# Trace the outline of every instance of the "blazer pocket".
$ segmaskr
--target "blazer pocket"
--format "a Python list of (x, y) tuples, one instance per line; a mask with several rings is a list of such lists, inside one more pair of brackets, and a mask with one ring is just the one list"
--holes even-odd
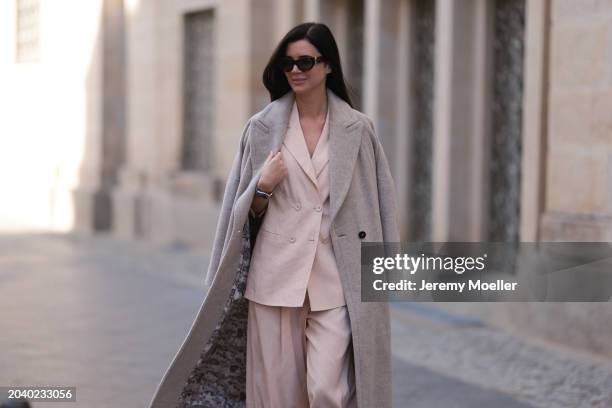
[(286, 238), (282, 235), (278, 233), (270, 231), (262, 227), (259, 232), (260, 236), (263, 240), (268, 240), (273, 241), (280, 244), (283, 243), (288, 242), (288, 239)]

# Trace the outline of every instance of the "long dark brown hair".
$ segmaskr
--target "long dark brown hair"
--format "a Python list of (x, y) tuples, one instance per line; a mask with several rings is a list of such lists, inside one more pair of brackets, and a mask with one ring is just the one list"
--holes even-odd
[(337, 44), (331, 31), (327, 25), (320, 23), (308, 22), (300, 24), (293, 28), (285, 35), (277, 46), (263, 72), (263, 84), (269, 92), (271, 101), (278, 99), (292, 89), (289, 84), (284, 73), (278, 66), (279, 59), (286, 56), (286, 52), (288, 44), (299, 40), (306, 39), (326, 58), (326, 62), (330, 65), (332, 72), (327, 74), (326, 83), (326, 87), (330, 89), (339, 97), (345, 101), (352, 107), (354, 107), (349, 96), (343, 74)]

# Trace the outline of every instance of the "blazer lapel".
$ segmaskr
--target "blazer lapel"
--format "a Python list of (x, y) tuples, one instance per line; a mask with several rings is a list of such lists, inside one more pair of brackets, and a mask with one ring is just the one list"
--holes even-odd
[(321, 135), (317, 144), (311, 160), (317, 179), (325, 166), (329, 161), (329, 111), (330, 111), (328, 102), (328, 107), (327, 114), (324, 126), (322, 130)]
[(296, 106), (294, 102), (290, 117), (286, 138), (284, 140), (284, 144), (297, 161), (299, 165), (317, 189), (318, 189), (318, 185), (313, 162), (309, 154), (304, 135), (299, 120), (299, 114)]
[[(349, 105), (328, 88), (327, 90), (329, 115), (328, 122), (328, 151), (330, 171), (330, 223), (333, 221), (347, 194), (350, 184), (361, 141), (361, 130), (363, 125), (357, 115)], [(290, 91), (270, 104), (256, 117), (254, 131), (251, 135), (251, 150), (254, 169), (259, 171), (270, 150), (278, 151), (283, 144), (287, 130), (294, 101), (294, 91)]]

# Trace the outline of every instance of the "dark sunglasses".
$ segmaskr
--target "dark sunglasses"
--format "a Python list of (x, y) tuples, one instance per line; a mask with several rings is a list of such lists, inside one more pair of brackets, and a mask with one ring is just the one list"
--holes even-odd
[(293, 68), (294, 65), (297, 65), (298, 69), (303, 72), (309, 71), (313, 68), (315, 64), (322, 62), (326, 60), (326, 58), (322, 56), (318, 56), (317, 58), (310, 56), (302, 56), (295, 60), (289, 57), (284, 57), (280, 59), (278, 64), (281, 69), (285, 72), (290, 72)]

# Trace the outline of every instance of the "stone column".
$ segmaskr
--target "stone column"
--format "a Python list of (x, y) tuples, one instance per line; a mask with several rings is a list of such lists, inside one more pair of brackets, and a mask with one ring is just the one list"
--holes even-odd
[(292, 28), (299, 23), (301, 23), (301, 19), (303, 14), (303, 4), (296, 0), (273, 0), (271, 5), (275, 11), (275, 31), (273, 38), (274, 45)]
[[(417, 126), (422, 117), (416, 117), (425, 107), (424, 101), (419, 98), (420, 93), (421, 69), (424, 62), (420, 58), (425, 46), (417, 30), (419, 30), (417, 19), (422, 16), (417, 15), (417, 5), (415, 1), (409, 0), (399, 2), (397, 13), (399, 19), (397, 45), (397, 69), (395, 81), (397, 92), (397, 119), (395, 137), (395, 152), (397, 156), (395, 161), (394, 172), (397, 189), (400, 221), (400, 229), (402, 240), (424, 239), (420, 236), (414, 236), (415, 230), (411, 222), (417, 217), (422, 217), (422, 214), (414, 214), (417, 210), (415, 204), (420, 197), (415, 196), (422, 193), (416, 190), (418, 187), (416, 170), (418, 159), (416, 150)], [(427, 222), (419, 218), (419, 222)]]
[(127, 79), (128, 100), (127, 105), (128, 120), (127, 131), (127, 152), (125, 165), (121, 168), (118, 185), (113, 194), (113, 208), (115, 216), (113, 232), (123, 238), (150, 237), (150, 208), (144, 195), (151, 184), (157, 161), (156, 154), (160, 120), (157, 108), (162, 101), (159, 95), (159, 56), (157, 52), (158, 32), (158, 5), (156, 1), (141, 1), (126, 8), (126, 45), (128, 54)]
[(398, 114), (396, 129), (396, 151), (399, 157), (395, 162), (394, 172), (398, 198), (400, 230), (402, 240), (409, 238), (407, 220), (411, 210), (411, 203), (409, 197), (409, 193), (413, 184), (411, 171), (412, 157), (410, 153), (410, 144), (412, 137), (411, 129), (413, 124), (413, 116), (409, 107), (412, 101), (411, 84), (413, 73), (412, 55), (414, 46), (412, 32), (413, 28), (412, 1), (400, 1), (398, 15), (399, 19), (397, 45), (397, 67), (396, 86), (399, 91), (397, 97), (397, 111), (404, 114)]
[(546, 141), (546, 185), (545, 212), (541, 222), (541, 240), (608, 241), (612, 238), (612, 173), (610, 169), (612, 161), (611, 147), (612, 143), (612, 66), (610, 55), (612, 40), (609, 21), (612, 16), (612, 4), (608, 2), (552, 2), (550, 33), (550, 87), (548, 91), (548, 131)]
[(378, 96), (379, 60), (379, 38), (381, 27), (380, 19), (381, 9), (381, 0), (365, 0), (364, 27), (364, 68), (363, 83), (362, 87), (363, 91), (363, 112), (369, 116), (376, 125), (378, 118)]
[[(373, 120), (376, 132), (382, 143), (397, 186), (405, 177), (403, 164), (399, 163), (405, 159), (403, 151), (398, 151), (398, 142), (400, 136), (399, 131), (402, 125), (400, 117), (405, 113), (401, 111), (406, 105), (405, 94), (406, 90), (401, 84), (406, 85), (405, 70), (407, 56), (398, 49), (400, 45), (407, 46), (401, 36), (405, 32), (407, 21), (401, 22), (406, 13), (402, 16), (402, 7), (399, 1), (366, 0), (364, 18), (364, 53), (363, 84), (362, 88), (363, 96), (362, 104), (363, 112)], [(405, 65), (401, 65), (402, 57)], [(403, 206), (399, 211), (404, 212)]]
[(488, 44), (491, 37), (489, 22), (490, 2), (483, 0), (438, 0), (436, 12), (435, 99), (434, 119), (432, 228), (434, 241), (479, 240), (485, 239), (486, 228), (488, 171), (487, 166), (489, 146), (486, 136), (489, 115), (487, 111), (490, 79), (490, 48)]
[(353, 103), (354, 109), (362, 110), (362, 96), (363, 68), (364, 58), (363, 54), (364, 46), (364, 0), (332, 0), (321, 3), (321, 22), (327, 25), (333, 33), (339, 49), (343, 72), (349, 95)]
[(547, 103), (549, 72), (549, 38), (550, 4), (549, 0), (526, 0), (526, 17), (525, 60), (524, 95), (523, 110), (523, 166), (521, 172), (529, 177), (523, 177), (521, 181), (521, 194), (520, 241), (538, 241), (540, 237), (540, 219), (544, 209), (545, 189), (546, 138), (548, 133), (547, 112)]
[[(248, 95), (250, 103), (248, 116), (249, 115), (264, 108), (270, 101), (270, 95), (263, 85), (262, 78), (263, 71), (270, 57), (280, 38), (276, 38), (277, 31), (276, 26), (270, 19), (274, 14), (276, 4), (274, 0), (257, 0), (256, 2), (250, 1), (245, 7), (247, 13), (245, 17), (248, 21), (249, 34), (246, 38), (241, 50), (245, 55), (248, 60), (249, 71), (245, 73), (248, 79), (247, 87), (242, 90)], [(231, 30), (235, 30), (234, 26)], [(244, 44), (248, 44), (245, 48)]]
[[(88, 119), (88, 135), (81, 171), (81, 182), (73, 193), (75, 204), (75, 230), (87, 232), (110, 230), (114, 221), (111, 199), (112, 189), (117, 185), (118, 171), (124, 160), (125, 147), (125, 65), (123, 0), (103, 0), (102, 5), (98, 48), (91, 64), (99, 64), (97, 73), (99, 77), (90, 76), (89, 86), (98, 91), (91, 94), (89, 98), (99, 98), (101, 105), (100, 117), (91, 113)], [(96, 79), (99, 83), (94, 85)]]
[(309, 22), (318, 22), (321, 17), (321, 0), (303, 0), (304, 8), (304, 21)]

